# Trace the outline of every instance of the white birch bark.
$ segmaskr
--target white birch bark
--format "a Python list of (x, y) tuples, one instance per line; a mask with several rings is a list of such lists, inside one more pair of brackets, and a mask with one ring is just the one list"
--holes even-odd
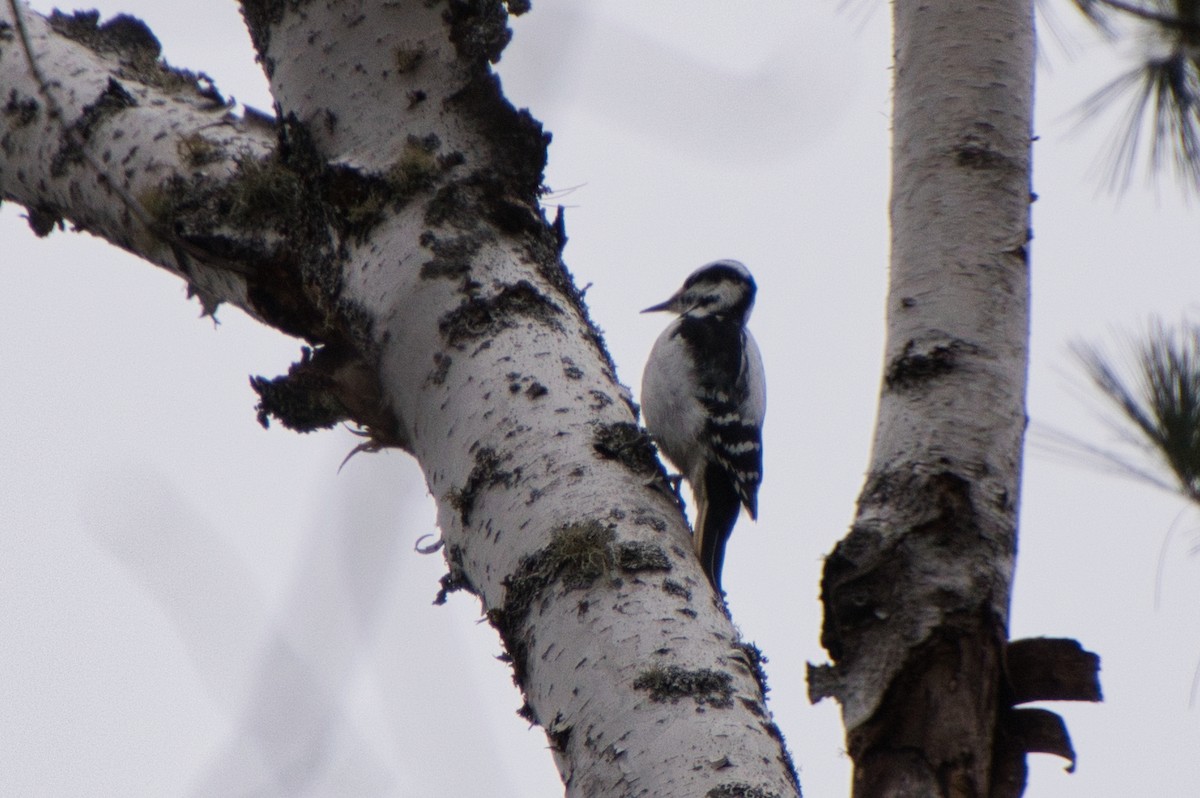
[[(214, 255), (188, 260), (182, 241), (162, 235), (148, 224), (163, 181), (177, 175), (188, 178), (225, 176), (233, 169), (232, 154), (263, 157), (275, 147), (275, 136), (268, 125), (235, 117), (204, 80), (157, 66), (157, 46), (138, 23), (117, 23), (105, 35), (74, 18), (63, 18), (56, 33), (46, 19), (22, 6), (21, 26), (9, 0), (2, 0), (0, 12), (0, 199), (25, 206), (38, 233), (47, 234), (68, 215), (72, 229), (87, 231), (182, 276), (210, 303), (229, 302), (254, 315), (239, 266)], [(27, 36), (37, 69), (50, 85), (42, 87), (24, 45)], [(81, 42), (91, 28), (92, 47)]]
[[(958, 795), (946, 785), (973, 783), (986, 795), (1016, 542), (1028, 335), (1028, 260), (1033, 50), (1031, 3), (990, 0), (973, 4), (896, 2), (891, 264), (884, 377), (869, 471), (852, 531), (827, 561), (823, 589), (826, 611), (824, 639), (835, 665), (811, 671), (813, 697), (834, 696), (841, 702), (850, 751), (856, 762), (856, 795)], [(888, 792), (902, 783), (911, 791)]]
[(70, 39), (23, 6), (22, 17), (48, 90), (31, 73), (8, 0), (0, 9), (0, 102), (10, 103), (1, 120), (0, 197), (29, 207), (42, 230), (60, 216), (182, 276), (199, 290), (210, 308), (224, 301), (313, 343), (316, 353), (295, 367), (286, 401), (267, 408), (288, 424), (323, 423), (340, 414), (367, 427), (375, 444), (402, 446), (419, 461), (437, 505), (450, 568), (445, 586), (474, 592), (504, 640), (531, 720), (545, 727), (569, 796), (795, 795), (800, 788), (764, 702), (756, 653), (743, 645), (692, 556), (686, 525), (666, 489), (607, 355), (559, 258), (558, 240), (536, 205), (545, 146), (538, 124), (508, 107), (487, 67), (507, 42), (506, 14), (500, 3), (413, 2), (242, 3), (284, 121), (279, 132), (232, 117), (204, 86), (145, 71), (146, 42), (134, 25), (131, 45), (119, 45), (102, 29)]

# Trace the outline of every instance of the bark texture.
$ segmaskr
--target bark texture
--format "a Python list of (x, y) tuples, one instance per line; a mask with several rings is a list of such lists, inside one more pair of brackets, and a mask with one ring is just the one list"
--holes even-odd
[[(438, 507), (449, 569), (441, 591), (470, 590), (501, 634), (530, 720), (543, 726), (571, 796), (786, 796), (800, 793), (793, 768), (765, 705), (759, 653), (742, 643), (692, 555), (688, 530), (611, 361), (561, 260), (562, 226), (548, 224), (538, 204), (548, 136), (528, 113), (511, 108), (490, 68), (508, 42), (507, 10), (524, 10), (518, 2), (243, 2), (242, 9), (278, 106), (276, 118), (239, 117), (204, 79), (159, 64), (157, 43), (142, 23), (127, 17), (105, 23), (86, 13), (46, 19), (0, 5), (0, 101), (6, 101), (0, 164), (0, 197), (26, 206), (34, 229), (44, 235), (69, 220), (177, 273), (194, 287), (210, 312), (224, 301), (308, 342), (304, 355), (284, 377), (256, 380), (262, 419), (306, 431), (350, 419), (369, 434), (365, 448), (401, 446), (419, 461)], [(24, 50), (27, 39), (47, 79), (31, 71)]]
[(842, 704), (857, 796), (982, 796), (991, 794), (998, 719), (1007, 699), (1005, 658), (1024, 427), (1029, 295), (1028, 262), (1033, 54), (1032, 3), (989, 0), (970, 4), (896, 3), (891, 266), (885, 368), (871, 462), (852, 530), (826, 561), (822, 590), (826, 614), (822, 640), (834, 664), (810, 671), (813, 698), (835, 696)]

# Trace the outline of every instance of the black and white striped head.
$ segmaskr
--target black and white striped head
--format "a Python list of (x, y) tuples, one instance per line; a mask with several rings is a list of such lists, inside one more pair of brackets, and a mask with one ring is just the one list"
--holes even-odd
[(663, 303), (647, 308), (641, 312), (667, 311), (696, 318), (722, 316), (746, 322), (754, 303), (756, 287), (753, 277), (743, 264), (734, 260), (718, 260), (701, 267), (688, 277), (679, 291)]

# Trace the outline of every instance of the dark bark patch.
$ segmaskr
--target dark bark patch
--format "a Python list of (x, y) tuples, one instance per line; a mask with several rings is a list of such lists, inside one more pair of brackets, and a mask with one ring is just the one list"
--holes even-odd
[(528, 281), (522, 280), (514, 284), (505, 286), (499, 293), (489, 298), (469, 297), (456, 308), (443, 316), (439, 323), (439, 329), (449, 345), (462, 349), (467, 342), (494, 335), (504, 330), (515, 328), (522, 319), (530, 320), (562, 333), (563, 328), (559, 319), (563, 311), (541, 293)]
[(909, 650), (907, 661), (891, 681), (872, 717), (847, 732), (847, 747), (855, 763), (854, 794), (868, 796), (897, 794), (901, 784), (909, 786), (912, 795), (988, 795), (990, 763), (979, 751), (989, 752), (994, 742), (994, 726), (998, 708), (998, 682), (991, 677), (998, 672), (1002, 647), (1001, 624), (986, 611), (969, 617), (965, 614), (948, 618), (946, 623), (932, 631), (924, 642)]
[[(331, 324), (321, 305), (312, 298), (305, 283), (299, 279), (295, 262), (290, 252), (266, 252), (257, 260), (256, 270), (248, 279), (248, 296), (257, 312), (273, 326), (287, 333), (315, 342), (332, 337)], [(201, 239), (198, 243), (208, 244), (214, 250), (219, 252), (223, 239)], [(238, 248), (233, 254), (240, 260), (246, 253)]]
[(1060, 716), (1047, 710), (1034, 708), (1012, 710), (1004, 715), (1001, 721), (1012, 735), (1021, 741), (1022, 746), (1027, 753), (1041, 753), (1054, 754), (1070, 761), (1069, 771), (1073, 771), (1076, 761), (1075, 752), (1064, 722)]
[(674, 580), (668, 578), (663, 580), (662, 586), (662, 590), (668, 594), (681, 598), (686, 601), (691, 601), (692, 597), (692, 592), (682, 584)]
[(563, 356), (561, 360), (563, 367), (563, 375), (569, 379), (576, 380), (582, 379), (585, 373), (582, 369), (577, 366), (573, 360), (569, 357)]
[(736, 782), (718, 785), (705, 793), (704, 798), (781, 798), (780, 794), (774, 791), (754, 786), (741, 782)]
[(399, 211), (421, 192), (432, 189), (440, 175), (452, 167), (447, 160), (436, 156), (440, 142), (436, 136), (417, 137), (410, 135), (399, 157), (381, 174), (369, 173), (343, 165), (334, 164), (324, 168), (322, 176), (322, 196), (334, 212), (332, 220), (343, 237), (361, 241), (385, 216), (388, 211)]
[(428, 383), (432, 385), (440, 385), (444, 384), (453, 361), (451, 357), (442, 353), (435, 353), (433, 356), (434, 367), (426, 378)]
[(864, 629), (878, 624), (890, 616), (898, 599), (896, 591), (901, 583), (903, 564), (899, 557), (891, 556), (885, 551), (876, 553), (877, 536), (872, 530), (855, 526), (826, 559), (822, 575), (821, 593), (826, 612), (820, 641), (836, 662), (856, 662), (857, 643)]
[[(424, 222), (430, 227), (452, 227), (481, 242), (492, 238), (496, 231), (516, 238), (523, 243), (529, 259), (556, 295), (561, 296), (584, 322), (587, 336), (606, 365), (605, 377), (616, 383), (615, 367), (605, 347), (602, 332), (592, 321), (570, 274), (561, 261), (557, 240), (537, 208), (536, 190), (530, 193), (525, 183), (530, 176), (523, 172), (519, 176), (485, 175), (477, 172), (441, 186), (427, 205)], [(458, 277), (466, 264), (452, 260), (438, 262), (436, 272), (423, 271), (426, 276)], [(514, 157), (534, 157), (529, 152), (523, 156), (519, 153), (496, 155), (499, 163), (510, 165)], [(544, 161), (544, 152), (539, 151), (536, 168), (538, 177)], [(523, 193), (529, 194), (528, 200), (519, 200)], [(636, 417), (636, 406), (631, 405), (631, 410)]]
[(253, 376), (249, 382), (261, 399), (256, 407), (259, 422), (267, 428), (272, 417), (286, 428), (302, 433), (331, 427), (344, 420), (352, 420), (366, 429), (370, 441), (354, 451), (375, 450), (388, 446), (406, 448), (407, 443), (396, 419), (383, 402), (375, 371), (353, 356), (348, 348), (329, 345), (311, 349), (304, 346), (300, 362), (293, 364), (287, 375), (271, 379)]
[(633, 523), (637, 526), (643, 526), (648, 527), (656, 532), (664, 532), (669, 525), (665, 519), (646, 508), (642, 507), (634, 508)]
[(83, 107), (80, 115), (67, 129), (64, 143), (51, 159), (50, 174), (55, 178), (63, 176), (69, 166), (83, 162), (84, 158), (80, 148), (104, 121), (126, 109), (137, 106), (137, 101), (118, 81), (110, 77), (108, 84), (94, 102)]
[[(339, 244), (330, 233), (332, 227), (342, 239), (362, 240), (382, 218), (384, 210), (393, 201), (401, 204), (386, 176), (366, 172), (341, 164), (329, 164), (315, 141), (308, 126), (290, 112), (281, 118), (278, 128), (279, 145), (273, 159), (264, 159), (261, 163), (276, 166), (291, 173), (300, 183), (302, 192), (291, 201), (290, 206), (299, 206), (304, 215), (297, 221), (305, 224), (303, 231), (342, 257)], [(336, 277), (326, 283), (324, 294), (334, 297), (340, 288), (340, 271), (323, 262), (308, 262), (309, 274), (320, 281), (331, 275)], [(285, 234), (292, 235), (291, 230), (281, 230)]]
[(626, 572), (659, 571), (670, 571), (672, 566), (669, 557), (662, 547), (652, 543), (637, 541), (620, 542), (616, 550), (616, 561), (617, 567)]
[[(566, 229), (565, 216), (565, 208), (560, 204), (557, 209), (552, 228), (560, 257), (569, 239)], [(586, 285), (584, 290), (586, 292)]]
[(840, 696), (845, 688), (843, 677), (836, 667), (830, 664), (817, 665), (809, 662), (806, 668), (806, 681), (808, 688), (808, 698), (811, 703), (815, 704), (826, 698), (836, 698)]
[[(1029, 262), (1029, 252), (1027, 246), (1023, 245), (1020, 245), (1012, 249), (1008, 250), (1005, 253), (1019, 260), (1023, 266), (1027, 266)], [(1026, 238), (1031, 238), (1033, 234), (1029, 233)]]
[[(370, 360), (373, 349), (368, 316), (341, 298), (340, 264), (346, 253), (338, 238), (361, 235), (377, 218), (382, 196), (391, 196), (382, 177), (361, 175), (352, 169), (328, 167), (313, 145), (305, 127), (290, 115), (279, 122), (279, 147), (270, 156), (258, 157), (247, 152), (231, 154), (232, 173), (221, 178), (200, 174), (173, 176), (137, 197), (163, 236), (193, 244), (229, 268), (244, 271), (250, 300), (256, 312), (270, 325), (314, 343), (352, 342)], [(200, 160), (209, 160), (219, 154), (201, 142), (180, 142)]]
[(507, 13), (504, 3), (499, 0), (450, 0), (443, 17), (450, 27), (449, 37), (460, 57), (478, 66), (488, 63), (498, 63), (503, 50), (511, 40), (512, 32), (507, 25)]
[(332, 379), (327, 371), (314, 363), (313, 350), (304, 347), (301, 362), (292, 365), (287, 375), (274, 378), (250, 377), (250, 385), (260, 397), (256, 407), (259, 423), (269, 429), (271, 417), (277, 419), (285, 428), (304, 433), (331, 428), (348, 417), (345, 407), (338, 401), (332, 388)]
[(1011, 159), (991, 148), (976, 142), (968, 142), (958, 147), (954, 153), (955, 163), (961, 167), (976, 170), (1001, 170), (1014, 168)]
[[(171, 178), (141, 199), (158, 224), (183, 236), (197, 236), (224, 226), (252, 235), (266, 229), (287, 237), (283, 242), (291, 250), (306, 253), (311, 272), (337, 272), (326, 264), (324, 253), (337, 246), (332, 230), (342, 240), (361, 241), (385, 216), (387, 211), (402, 208), (415, 193), (432, 184), (433, 179), (417, 162), (438, 168), (425, 140), (410, 141), (398, 161), (382, 174), (370, 173), (343, 165), (325, 163), (304, 126), (289, 115), (279, 124), (280, 147), (271, 156), (260, 158), (247, 153), (232, 153), (233, 174), (223, 179), (200, 176)], [(195, 167), (227, 157), (219, 147), (197, 136), (183, 138), (178, 146), (189, 165)]]
[(766, 657), (754, 643), (740, 642), (733, 645), (738, 654), (738, 658), (748, 669), (758, 685), (762, 696), (765, 697), (769, 691), (764, 666), (768, 661)]
[(117, 56), (121, 64), (118, 74), (121, 78), (135, 81), (170, 92), (191, 89), (212, 108), (226, 108), (231, 104), (222, 96), (208, 76), (172, 67), (161, 60), (161, 43), (142, 20), (127, 14), (120, 14), (101, 24), (98, 11), (78, 11), (73, 14), (65, 14), (55, 9), (49, 20), (51, 27), (61, 35), (73, 40), (100, 54)]
[[(870, 475), (859, 502), (863, 508), (887, 503), (912, 521), (906, 533), (886, 535), (869, 526), (856, 524), (825, 561), (820, 593), (826, 610), (822, 631), (822, 644), (841, 667), (853, 667), (859, 660), (861, 649), (872, 644), (867, 635), (873, 629), (895, 622), (906, 606), (905, 591), (920, 583), (928, 569), (960, 570), (953, 562), (968, 555), (978, 527), (967, 481), (953, 473), (945, 472), (914, 479), (892, 473)], [(939, 598), (946, 612), (953, 612), (965, 597), (947, 593)]]
[(1099, 679), (1100, 659), (1095, 653), (1084, 650), (1078, 641), (1072, 639), (1052, 638), (1032, 638), (1008, 642), (1006, 650), (1006, 665), (1012, 704), (1049, 700), (1065, 700), (1098, 702), (1103, 700)]
[(375, 226), (383, 220), (388, 209), (401, 203), (387, 179), (343, 165), (329, 165), (320, 176), (322, 183), (320, 197), (329, 209), (329, 219), (342, 239), (361, 243)]
[[(479, 171), (451, 186), (444, 187), (427, 208), (426, 223), (432, 226), (448, 223), (465, 230), (485, 219), (504, 233), (521, 237), (531, 260), (554, 291), (564, 298), (585, 323), (590, 339), (608, 367), (606, 375), (615, 384), (616, 369), (605, 346), (602, 332), (593, 322), (571, 275), (560, 258), (566, 241), (565, 224), (560, 216), (553, 227), (546, 219), (538, 200), (544, 192), (543, 177), (550, 136), (527, 111), (515, 109), (501, 93), (498, 77), (488, 71), (477, 49), (466, 47), (476, 62), (474, 76), (447, 102), (460, 107), (482, 139), (492, 146), (488, 172)], [(451, 15), (458, 18), (456, 25), (473, 25), (480, 18), (495, 18), (500, 3), (483, 0), (480, 9), (469, 11), (459, 2)], [(464, 42), (474, 39), (460, 28), (455, 41)]]
[(1026, 757), (1028, 753), (1044, 753), (1057, 755), (1069, 761), (1067, 772), (1073, 772), (1076, 762), (1075, 752), (1064, 722), (1056, 713), (1040, 709), (1009, 709), (1000, 714), (996, 737), (990, 798), (1018, 798), (1025, 794), (1028, 772)]
[(542, 179), (551, 137), (527, 110), (517, 110), (503, 95), (498, 77), (482, 66), (463, 87), (446, 101), (467, 117), (478, 135), (487, 141), (492, 151), (487, 161), (490, 167), (487, 176), (476, 174), (477, 179), (496, 184), (489, 193), (494, 202), (490, 217), (497, 223), (508, 220), (507, 228), (511, 230), (541, 228), (551, 240), (556, 240), (537, 203), (543, 191)]
[(439, 158), (438, 153), (441, 143), (437, 136), (431, 134), (424, 137), (408, 135), (405, 145), (397, 159), (389, 166), (386, 176), (388, 182), (394, 190), (397, 203), (401, 205), (420, 192), (432, 188), (438, 176), (456, 165), (452, 160)]
[(243, 155), (235, 158), (236, 170), (234, 178), (228, 185), (226, 218), (237, 227), (247, 231), (266, 227), (280, 233), (294, 233), (296, 223), (302, 220), (308, 209), (302, 176), (284, 164), (271, 158), (261, 159)]
[[(509, 380), (508, 393), (515, 395), (523, 391), (525, 396), (531, 400), (539, 399), (549, 394), (549, 389), (533, 376), (529, 375), (523, 375), (518, 372), (508, 372), (505, 377)], [(529, 427), (520, 427), (519, 431), (527, 431)], [(505, 437), (511, 437), (514, 433), (510, 431)]]
[[(849, 683), (861, 686), (861, 668), (867, 668), (867, 678), (880, 678), (872, 669), (881, 655), (901, 659), (871, 716), (848, 731), (848, 747), (855, 764), (855, 795), (894, 794), (1019, 796), (1025, 784), (1025, 754), (1036, 750), (1074, 757), (1065, 728), (1053, 713), (1019, 714), (1013, 703), (1034, 700), (1099, 700), (1098, 659), (1070, 640), (1004, 641), (1004, 620), (995, 613), (993, 598), (1007, 587), (993, 571), (993, 557), (1007, 557), (1012, 549), (1004, 540), (982, 541), (976, 506), (982, 499), (972, 496), (972, 482), (952, 472), (924, 476), (884, 473), (869, 476), (859, 508), (886, 504), (901, 520), (893, 530), (858, 524), (827, 560), (821, 589), (826, 612), (822, 641), (837, 664), (809, 669), (810, 697), (843, 697)], [(923, 612), (937, 612), (936, 626), (907, 609), (919, 597)], [(913, 629), (925, 634), (921, 640), (912, 639)]]
[(800, 779), (784, 736), (776, 723), (768, 718), (764, 718), (761, 722), (761, 728), (779, 742), (781, 751), (778, 760), (785, 766), (796, 794), (801, 795)]
[[(241, 240), (262, 241), (268, 251), (267, 268), (250, 275), (249, 290), (256, 307), (275, 325), (316, 342), (344, 343), (358, 350), (363, 360), (372, 363), (377, 354), (368, 313), (342, 298), (341, 264), (348, 255), (344, 240), (364, 236), (382, 214), (380, 207), (395, 200), (393, 188), (384, 177), (326, 163), (305, 125), (290, 113), (278, 122), (279, 145), (268, 158), (238, 157), (233, 180), (208, 182), (199, 189), (200, 211), (188, 216), (203, 232), (246, 217), (252, 226), (242, 231)], [(271, 230), (278, 235), (263, 238), (261, 229)], [(281, 294), (289, 304), (279, 308)]]
[(259, 58), (267, 69), (268, 78), (274, 71), (267, 62), (267, 49), (269, 48), (272, 28), (283, 20), (285, 13), (299, 9), (308, 4), (312, 0), (240, 0), (241, 11)]
[(249, 298), (256, 312), (273, 327), (319, 344), (339, 338), (338, 327), (344, 328), (341, 338), (350, 337), (349, 324), (339, 324), (335, 311), (341, 283), (324, 215), (300, 176), (274, 157), (262, 159), (243, 154), (234, 156), (234, 172), (223, 180), (205, 176), (174, 176), (137, 197), (164, 238), (186, 241), (204, 251), (217, 262), (245, 273)]
[(49, 18), (49, 24), (57, 33), (80, 43), (98, 53), (114, 53), (131, 60), (149, 59), (157, 60), (161, 53), (161, 44), (146, 24), (142, 20), (127, 14), (120, 14), (102, 24), (98, 23), (100, 14), (97, 10), (77, 11), (73, 14), (66, 14), (56, 9)]
[(734, 705), (733, 697), (732, 677), (727, 673), (707, 668), (689, 669), (673, 666), (655, 666), (640, 673), (633, 683), (633, 688), (647, 692), (651, 700), (657, 703), (677, 703), (680, 699), (691, 698), (699, 706), (710, 706), (716, 708), (729, 708)]
[[(530, 195), (528, 204), (520, 201), (517, 188), (510, 188), (511, 181), (507, 181), (497, 174), (487, 174), (477, 171), (455, 180), (448, 180), (440, 187), (426, 207), (424, 220), (430, 227), (451, 226), (457, 229), (481, 233), (486, 224), (503, 233), (518, 237), (523, 241), (530, 258), (543, 273), (547, 270), (546, 263), (538, 255), (551, 252), (535, 244), (548, 229), (536, 205), (537, 197), (536, 192)], [(439, 156), (434, 160), (439, 169), (449, 172), (462, 163), (461, 154), (452, 153)]]
[(217, 228), (227, 226), (237, 231), (249, 233), (264, 230), (288, 234), (294, 239), (309, 226), (306, 218), (309, 208), (301, 177), (274, 158), (257, 158), (245, 153), (233, 155), (234, 173), (224, 180), (201, 176), (189, 179), (177, 176), (166, 181), (138, 198), (158, 226), (185, 239), (211, 237)]
[(478, 187), (478, 178), (451, 181), (438, 188), (433, 197), (425, 207), (424, 221), (429, 227), (450, 226), (463, 230), (473, 230), (478, 229), (481, 209)]
[(3, 108), (4, 115), (12, 120), (13, 128), (19, 128), (31, 125), (36, 119), (41, 106), (34, 97), (26, 97), (22, 98), (14, 87), (11, 92)]
[(500, 634), (512, 663), (514, 683), (522, 687), (527, 671), (527, 659), (531, 643), (526, 621), (533, 605), (543, 596), (550, 585), (560, 582), (567, 590), (586, 589), (600, 579), (611, 576), (616, 562), (614, 547), (615, 529), (594, 521), (583, 521), (565, 526), (552, 533), (548, 546), (533, 555), (522, 558), (515, 572), (503, 580), (506, 590), (504, 606), (488, 611), (488, 619)]
[(766, 713), (761, 703), (748, 697), (742, 696), (738, 700), (746, 710), (761, 718), (766, 718)]
[(223, 160), (226, 156), (224, 149), (218, 144), (198, 133), (192, 133), (186, 136), (181, 137), (177, 145), (177, 150), (186, 165), (195, 169)]
[(414, 47), (401, 46), (395, 49), (395, 65), (398, 73), (403, 74), (416, 71), (424, 60), (427, 54), (423, 46), (418, 45)]
[(53, 205), (44, 204), (27, 208), (25, 217), (31, 229), (37, 237), (42, 238), (47, 236), (56, 229), (60, 230), (65, 229), (65, 220), (59, 209)]
[(560, 753), (566, 753), (570, 743), (573, 726), (569, 725), (562, 725), (560, 719), (556, 717), (556, 721), (550, 724), (546, 729), (547, 736), (554, 750)]
[(639, 426), (631, 422), (598, 423), (593, 430), (593, 448), (602, 458), (619, 462), (636, 475), (644, 477), (661, 474), (661, 466), (657, 458), (655, 449), (647, 433)]
[(471, 583), (465, 572), (463, 553), (461, 546), (453, 545), (448, 548), (446, 557), (449, 571), (439, 579), (440, 587), (432, 604), (440, 606), (445, 604), (450, 593), (461, 590), (477, 595), (478, 592)]
[(475, 451), (475, 463), (463, 487), (451, 489), (447, 497), (449, 504), (459, 512), (461, 521), (464, 527), (469, 526), (473, 510), (480, 495), (488, 489), (500, 486), (511, 488), (520, 481), (522, 474), (521, 469), (505, 470), (501, 466), (509, 457), (501, 457), (493, 448), (484, 446)]
[(613, 399), (606, 393), (597, 389), (593, 389), (588, 392), (593, 401), (589, 404), (590, 410), (599, 411), (613, 404)]
[(929, 345), (922, 345), (915, 341), (907, 342), (901, 354), (890, 363), (885, 374), (885, 385), (892, 390), (910, 390), (953, 372), (958, 368), (962, 356), (976, 353), (978, 349), (973, 345), (961, 340), (954, 340), (944, 343)]
[(592, 520), (566, 526), (555, 532), (548, 547), (544, 549), (541, 556), (530, 560), (524, 570), (526, 577), (532, 576), (535, 582), (559, 581), (569, 589), (582, 589), (590, 586), (597, 580), (611, 574), (616, 558), (614, 550), (615, 532), (613, 528)]
[(421, 245), (427, 248), (433, 253), (433, 257), (421, 266), (420, 275), (423, 279), (447, 278), (454, 280), (466, 277), (471, 268), (472, 260), (482, 245), (482, 237), (471, 234), (440, 238), (427, 230), (420, 238)]

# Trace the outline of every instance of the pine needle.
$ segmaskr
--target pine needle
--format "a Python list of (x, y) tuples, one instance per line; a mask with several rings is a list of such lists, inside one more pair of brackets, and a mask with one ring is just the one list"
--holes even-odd
[[(1184, 322), (1177, 328), (1169, 328), (1159, 320), (1153, 320), (1143, 338), (1129, 339), (1124, 363), (1111, 359), (1101, 348), (1080, 343), (1072, 348), (1088, 376), (1104, 398), (1116, 408), (1123, 427), (1133, 432), (1170, 476), (1178, 491), (1194, 503), (1200, 504), (1200, 325)], [(1161, 484), (1161, 480), (1153, 477), (1152, 483)]]

